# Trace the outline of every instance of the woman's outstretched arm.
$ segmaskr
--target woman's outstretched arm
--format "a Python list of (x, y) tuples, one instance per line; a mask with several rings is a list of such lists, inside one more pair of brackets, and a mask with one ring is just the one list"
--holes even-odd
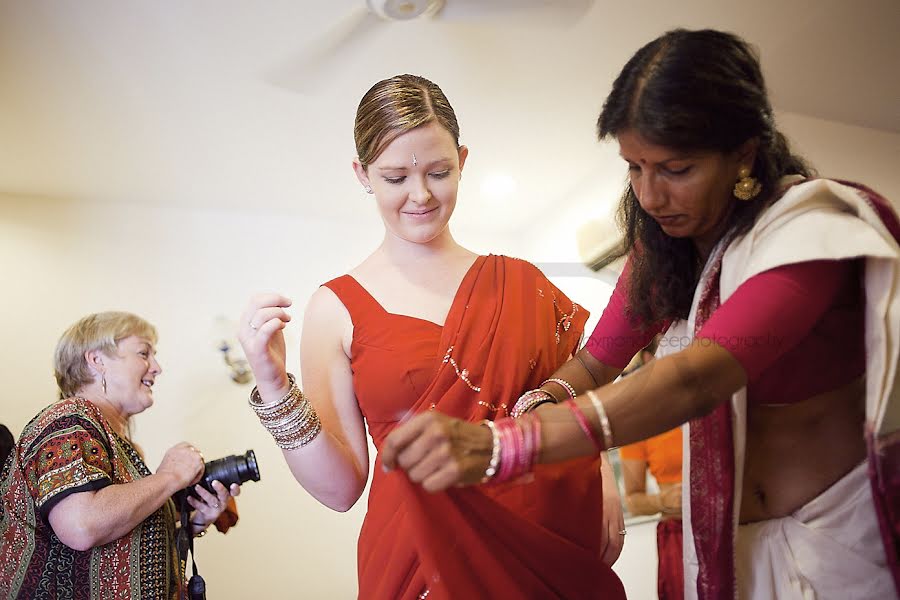
[[(367, 481), (369, 460), (364, 421), (353, 388), (348, 341), (352, 336), (352, 324), (346, 309), (330, 289), (321, 286), (313, 295), (306, 309), (301, 340), (301, 381), (296, 381), (321, 421), (321, 432), (311, 441), (302, 447), (282, 450), (294, 478), (314, 497), (329, 508), (343, 512), (352, 507), (363, 492)], [(290, 304), (289, 299), (273, 294), (255, 296), (242, 319), (241, 342), (256, 377), (261, 400), (266, 403), (277, 402), (287, 394), (290, 388), (287, 378), (282, 330), (290, 319), (285, 310)]]

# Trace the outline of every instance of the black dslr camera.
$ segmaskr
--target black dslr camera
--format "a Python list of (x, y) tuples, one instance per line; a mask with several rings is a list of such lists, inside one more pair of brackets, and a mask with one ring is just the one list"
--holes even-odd
[[(214, 494), (216, 493), (212, 487), (212, 481), (219, 480), (227, 489), (232, 483), (241, 484), (247, 481), (260, 481), (260, 475), (254, 451), (250, 449), (243, 455), (231, 455), (205, 463), (203, 476), (197, 484)], [(181, 509), (187, 495), (198, 497), (192, 486), (176, 493), (173, 498), (177, 507)]]
[(243, 455), (231, 455), (205, 463), (204, 475), (198, 483), (205, 489), (214, 493), (212, 486), (213, 481), (218, 479), (227, 489), (232, 483), (241, 484), (247, 481), (260, 481), (260, 476), (254, 451), (250, 449)]
[[(203, 475), (197, 484), (213, 494), (212, 482), (218, 479), (227, 489), (232, 483), (241, 484), (247, 481), (260, 481), (260, 476), (254, 451), (250, 449), (243, 455), (231, 455), (205, 463)], [(191, 509), (186, 500), (189, 495), (198, 498), (193, 486), (178, 491), (172, 498), (181, 515), (181, 527), (176, 542), (176, 549), (182, 565), (186, 569), (188, 551), (192, 554), (192, 566), (193, 574), (188, 582), (188, 596), (190, 600), (205, 600), (205, 582), (198, 572), (193, 556), (193, 540), (189, 532), (190, 528), (189, 514)]]

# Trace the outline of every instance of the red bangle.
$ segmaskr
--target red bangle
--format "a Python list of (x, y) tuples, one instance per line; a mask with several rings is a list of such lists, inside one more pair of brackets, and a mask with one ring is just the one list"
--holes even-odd
[[(519, 419), (517, 425), (521, 431), (522, 445), (522, 451), (520, 457), (520, 473), (524, 474), (530, 471), (531, 467), (531, 460), (533, 455), (532, 444), (532, 439), (530, 431), (530, 418)], [(531, 415), (526, 416), (531, 417)]]
[(533, 441), (532, 446), (531, 469), (538, 463), (538, 460), (540, 453), (542, 441), (541, 436), (541, 420), (532, 414), (532, 437)]
[(524, 473), (532, 471), (537, 463), (537, 458), (539, 454), (541, 441), (540, 436), (541, 420), (532, 414), (527, 414), (518, 420), (519, 426), (523, 429), (524, 441)]
[(601, 441), (591, 427), (587, 419), (573, 398), (564, 402), (572, 412), (579, 426), (585, 434), (591, 441), (594, 445), (599, 453), (605, 449)]

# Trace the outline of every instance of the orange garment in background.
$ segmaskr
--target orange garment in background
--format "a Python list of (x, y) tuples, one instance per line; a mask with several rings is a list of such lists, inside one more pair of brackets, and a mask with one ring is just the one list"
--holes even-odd
[[(663, 486), (682, 482), (682, 429), (679, 427), (654, 437), (619, 448), (620, 459), (646, 462), (650, 472), (659, 484)], [(657, 526), (658, 576), (658, 600), (681, 600), (684, 596), (684, 585), (682, 520), (674, 519), (662, 519)]]
[(659, 484), (665, 484), (680, 483), (682, 479), (682, 431), (680, 427), (645, 440), (620, 447), (619, 451), (621, 460), (637, 460), (646, 462), (650, 472)]
[[(540, 465), (521, 481), (429, 493), (410, 481), (401, 470), (385, 472), (376, 458), (367, 512), (358, 543), (359, 597), (368, 600), (413, 600), (428, 592), (428, 599), (625, 599), (620, 579), (600, 559), (602, 532), (602, 492), (597, 459), (584, 458), (557, 465)], [(387, 312), (353, 277), (345, 275), (326, 284), (346, 306), (354, 325), (351, 352), (354, 391), (376, 448), (380, 447), (387, 435), (408, 415), (432, 409), (474, 422), (506, 416), (516, 398), (526, 389), (535, 388), (576, 350), (588, 314), (564, 295), (530, 263), (499, 256), (483, 256), (476, 259), (457, 292), (444, 325)]]
[(220, 533), (226, 533), (231, 527), (235, 526), (239, 519), (238, 509), (234, 497), (229, 495), (226, 501), (226, 507), (222, 513), (214, 522), (214, 524)]

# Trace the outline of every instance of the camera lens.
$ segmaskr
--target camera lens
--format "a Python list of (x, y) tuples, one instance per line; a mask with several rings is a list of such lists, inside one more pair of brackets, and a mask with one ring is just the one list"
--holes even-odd
[(226, 488), (235, 483), (241, 484), (247, 481), (260, 481), (260, 475), (254, 451), (250, 449), (243, 455), (233, 455), (211, 461), (205, 464), (205, 471), (200, 483), (206, 490), (213, 491), (211, 484), (215, 480), (220, 481)]

